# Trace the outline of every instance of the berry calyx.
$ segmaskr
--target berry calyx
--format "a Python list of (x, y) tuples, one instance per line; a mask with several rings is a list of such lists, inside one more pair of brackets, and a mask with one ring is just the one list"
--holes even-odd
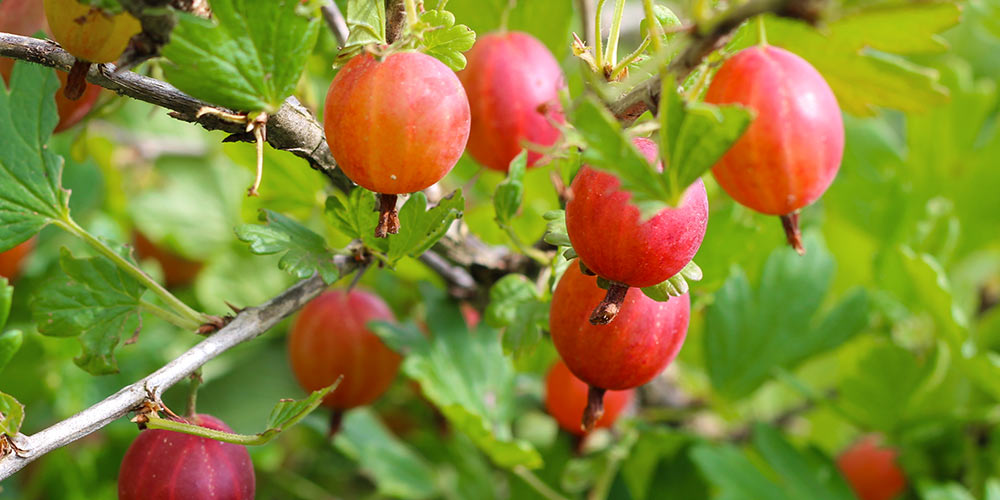
[[(606, 324), (611, 322), (619, 312), (624, 295), (622, 288), (651, 286), (663, 282), (676, 274), (694, 257), (703, 240), (708, 220), (708, 201), (703, 182), (699, 179), (686, 189), (677, 207), (666, 207), (648, 220), (643, 220), (639, 210), (631, 201), (631, 193), (620, 189), (620, 180), (612, 174), (584, 166), (571, 183), (573, 197), (566, 205), (566, 220), (567, 232), (574, 249), (588, 270), (613, 283), (604, 299), (591, 315), (592, 324)], [(636, 138), (632, 142), (650, 162), (663, 169), (656, 161), (658, 152), (655, 142), (645, 138)]]
[[(217, 441), (204, 437), (160, 429), (148, 429), (140, 432), (127, 451), (122, 461), (118, 479), (118, 500), (216, 499), (249, 500), (254, 499), (255, 487), (255, 476), (252, 462), (245, 446)], [(226, 424), (211, 415), (199, 414), (191, 418), (191, 423), (205, 428), (227, 432), (233, 432)]]
[(105, 63), (114, 62), (124, 51), (132, 37), (141, 31), (141, 24), (127, 12), (111, 15), (99, 8), (80, 3), (76, 0), (44, 0), (45, 14), (54, 39), (67, 51), (77, 59), (70, 72), (63, 94), (70, 100), (76, 100), (82, 96), (86, 87), (86, 75), (92, 63)]
[(840, 455), (837, 460), (837, 465), (847, 481), (860, 500), (891, 500), (899, 496), (906, 488), (906, 479), (896, 462), (897, 452), (891, 448), (879, 446), (877, 436), (866, 436), (851, 446)]
[[(588, 385), (573, 375), (565, 363), (557, 359), (547, 373), (546, 380), (545, 406), (550, 415), (557, 421), (562, 428), (573, 434), (582, 435), (586, 433), (581, 425), (581, 417), (587, 405), (589, 389)], [(603, 414), (592, 422), (591, 428), (604, 428), (611, 427), (631, 401), (634, 394), (633, 389), (623, 391), (607, 391), (602, 398)]]
[(571, 372), (592, 388), (590, 400), (585, 413), (584, 424), (593, 424), (600, 420), (601, 406), (601, 390), (619, 390), (630, 389), (646, 383), (662, 371), (677, 356), (686, 335), (690, 311), (690, 301), (687, 293), (666, 302), (657, 302), (647, 297), (639, 289), (629, 288), (626, 292), (621, 310), (616, 320), (609, 325), (596, 326), (590, 323), (589, 318), (595, 304), (602, 300), (605, 291), (598, 287), (596, 278), (584, 275), (576, 264), (572, 262), (563, 275), (553, 295), (550, 311), (550, 333), (555, 347)]
[[(490, 169), (507, 172), (510, 162), (524, 147), (524, 142), (550, 147), (560, 137), (560, 132), (552, 122), (564, 123), (564, 119), (558, 94), (565, 85), (565, 78), (558, 63), (549, 50), (539, 40), (526, 33), (513, 31), (488, 34), (477, 39), (472, 49), (466, 53), (467, 65), (458, 75), (468, 96), (472, 119), (467, 151), (476, 161)], [(535, 166), (542, 156), (539, 152), (528, 150), (527, 166)]]
[(720, 186), (737, 202), (764, 214), (781, 216), (788, 241), (799, 254), (804, 253), (799, 232), (797, 211), (818, 199), (834, 180), (841, 162), (844, 145), (844, 131), (840, 110), (833, 92), (818, 71), (802, 58), (786, 50), (772, 46), (755, 46), (741, 51), (725, 61), (715, 76), (705, 96), (705, 102), (716, 104), (739, 104), (755, 110), (756, 117), (744, 134), (711, 170)]
[(288, 341), (288, 348), (292, 370), (301, 386), (308, 391), (313, 391), (332, 385), (339, 377), (344, 376), (337, 388), (325, 398), (322, 404), (339, 412), (370, 403), (379, 397), (390, 386), (396, 375), (402, 357), (389, 348), (366, 325), (372, 321), (395, 321), (391, 310), (378, 296), (359, 290), (350, 291), (330, 290), (315, 298), (303, 308), (292, 326)]
[[(435, 58), (418, 52), (395, 52), (380, 60), (367, 53), (356, 56), (345, 65), (332, 81), (326, 98), (324, 123), (327, 141), (338, 165), (351, 180), (368, 190), (384, 195), (407, 194), (427, 188), (445, 176), (460, 158), (469, 136), (470, 118), (469, 104), (461, 84), (454, 72)], [(374, 232), (378, 238), (398, 231), (398, 220), (395, 216), (395, 196), (380, 200), (380, 223)]]

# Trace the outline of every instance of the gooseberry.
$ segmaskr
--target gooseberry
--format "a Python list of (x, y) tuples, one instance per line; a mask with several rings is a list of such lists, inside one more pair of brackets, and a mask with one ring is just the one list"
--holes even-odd
[[(584, 412), (588, 399), (588, 385), (574, 376), (564, 362), (557, 359), (548, 372), (546, 380), (545, 406), (550, 415), (567, 431), (577, 435), (586, 434), (580, 424), (580, 417)], [(604, 428), (611, 427), (622, 412), (632, 400), (634, 391), (630, 389), (623, 391), (607, 391), (604, 396), (604, 414), (594, 423), (594, 428)]]
[(550, 308), (550, 332), (555, 348), (571, 372), (589, 386), (588, 404), (583, 421), (585, 428), (592, 428), (600, 417), (603, 396), (606, 390), (625, 390), (645, 384), (666, 368), (679, 352), (687, 332), (690, 310), (690, 301), (687, 293), (664, 302), (657, 302), (645, 296), (638, 288), (628, 288), (623, 299), (623, 305), (616, 321), (609, 325), (593, 325), (589, 320), (590, 312), (604, 295), (595, 277), (585, 275), (574, 261), (564, 273), (555, 290)]
[(893, 448), (879, 446), (876, 436), (866, 436), (851, 446), (838, 457), (837, 464), (845, 478), (860, 500), (891, 500), (901, 494), (906, 489), (906, 480), (900, 468), (896, 462), (897, 453)]
[[(613, 320), (620, 309), (625, 292), (630, 287), (645, 287), (660, 283), (675, 275), (694, 257), (703, 240), (708, 220), (708, 199), (703, 182), (699, 179), (686, 189), (677, 207), (666, 207), (647, 220), (643, 220), (639, 210), (631, 201), (631, 193), (621, 189), (619, 179), (610, 173), (583, 166), (571, 184), (572, 198), (566, 205), (566, 222), (567, 232), (574, 249), (587, 269), (612, 283), (605, 300), (594, 310), (591, 320), (594, 324), (606, 324)], [(632, 142), (651, 163), (656, 163), (657, 147), (652, 140), (637, 137)]]
[[(559, 65), (549, 50), (540, 41), (528, 34), (520, 32), (489, 33), (479, 38), (471, 50), (466, 53), (467, 66), (458, 74), (469, 100), (472, 120), (467, 150), (476, 161), (491, 169), (506, 172), (510, 162), (524, 147), (524, 142), (550, 147), (558, 138), (561, 132), (549, 121), (564, 122), (558, 91), (565, 86), (565, 78)], [(539, 152), (528, 150), (527, 166), (534, 166), (542, 156)]]
[(469, 104), (461, 84), (454, 72), (435, 58), (418, 52), (396, 52), (380, 60), (367, 53), (352, 58), (333, 79), (326, 98), (324, 122), (327, 142), (339, 166), (350, 179), (364, 188), (379, 194), (379, 223), (375, 231), (376, 238), (398, 232), (399, 222), (395, 208), (397, 195), (422, 190), (434, 184), (450, 171), (461, 156), (469, 136), (470, 118)]
[(818, 199), (834, 180), (841, 162), (844, 145), (844, 130), (841, 114), (834, 94), (822, 76), (804, 59), (786, 50), (771, 46), (755, 46), (741, 51), (725, 61), (715, 76), (705, 96), (705, 102), (717, 104), (739, 104), (755, 110), (756, 117), (744, 134), (713, 167), (713, 174), (721, 187), (738, 202), (761, 213), (780, 216), (790, 245), (799, 253), (804, 253), (798, 222), (798, 210)]
[[(140, 432), (127, 451), (122, 461), (118, 479), (118, 500), (168, 500), (172, 499), (205, 500), (212, 499), (253, 500), (255, 491), (255, 476), (252, 462), (245, 446), (217, 441), (209, 438), (161, 429), (148, 429)], [(224, 422), (210, 415), (200, 414), (191, 418), (191, 423), (205, 428), (226, 432), (233, 432)]]
[(30, 253), (34, 247), (35, 239), (31, 238), (3, 252), (0, 252), (0, 277), (4, 277), (11, 281), (15, 279), (19, 276), (24, 260)]

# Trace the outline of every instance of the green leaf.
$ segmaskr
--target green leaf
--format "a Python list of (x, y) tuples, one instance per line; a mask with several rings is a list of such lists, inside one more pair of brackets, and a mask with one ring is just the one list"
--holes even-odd
[(246, 224), (236, 228), (236, 235), (240, 240), (250, 244), (250, 250), (257, 255), (266, 255), (284, 252), (279, 262), (279, 267), (301, 280), (318, 273), (327, 284), (331, 284), (340, 278), (340, 272), (334, 261), (334, 254), (327, 246), (323, 237), (288, 217), (268, 210), (261, 210), (260, 219), (265, 225)]
[(214, 104), (241, 111), (273, 113), (294, 90), (317, 38), (320, 22), (318, 18), (309, 18), (298, 12), (299, 0), (213, 0), (211, 4), (213, 16), (212, 22), (192, 15), (180, 15), (169, 44), (164, 47), (163, 54), (168, 61), (162, 66), (168, 81), (184, 92)]
[(839, 385), (844, 408), (850, 411), (851, 415), (873, 429), (891, 432), (900, 423), (910, 416), (915, 402), (915, 397), (921, 385), (933, 370), (933, 363), (926, 363), (926, 367), (919, 363), (913, 354), (902, 348), (891, 344), (879, 344), (867, 351), (854, 369), (843, 378)]
[(388, 248), (385, 252), (390, 264), (394, 265), (403, 256), (417, 257), (432, 247), (447, 231), (455, 220), (463, 216), (465, 201), (460, 188), (440, 200), (437, 205), (427, 210), (427, 196), (422, 192), (413, 193), (399, 211), (400, 228), (398, 234), (390, 235), (388, 239)]
[(427, 29), (422, 33), (423, 40), (421, 46), (422, 52), (437, 58), (454, 71), (458, 71), (464, 68), (466, 64), (466, 58), (462, 53), (472, 48), (476, 38), (475, 32), (465, 25), (455, 25), (455, 17), (452, 13), (442, 10), (430, 10), (420, 15), (421, 29)]
[[(674, 29), (681, 27), (683, 23), (671, 9), (666, 6), (659, 4), (653, 4), (653, 14), (661, 28), (662, 37), (665, 43), (669, 43), (675, 38), (678, 33)], [(649, 33), (649, 19), (644, 17), (640, 22), (639, 29), (640, 37), (643, 38), (647, 37)]]
[(732, 445), (697, 445), (692, 452), (692, 457), (702, 472), (723, 494), (719, 497), (729, 500), (753, 500), (763, 498), (778, 500), (804, 498), (823, 500), (852, 500), (856, 498), (830, 459), (814, 450), (797, 451), (777, 430), (765, 425), (755, 425), (753, 433), (753, 451), (760, 456), (752, 459)]
[(0, 329), (2, 329), (7, 322), (11, 308), (14, 288), (9, 283), (7, 277), (0, 276)]
[(24, 406), (18, 402), (15, 398), (0, 391), (0, 433), (4, 434), (10, 437), (14, 437), (19, 431), (23, 422), (24, 416)]
[(352, 239), (360, 239), (368, 247), (378, 248), (379, 242), (373, 235), (378, 222), (378, 216), (374, 214), (376, 210), (376, 201), (374, 193), (364, 189), (356, 188), (348, 196), (346, 201), (341, 199), (341, 195), (334, 195), (327, 198), (325, 208), (325, 214), (329, 222), (346, 236)]
[(858, 51), (867, 48), (898, 54), (910, 54), (942, 52), (948, 49), (947, 43), (937, 34), (957, 24), (961, 17), (961, 7), (953, 2), (922, 2), (873, 7), (848, 15), (829, 24), (827, 28), (831, 38), (837, 42)]
[(270, 413), (266, 424), (267, 430), (260, 434), (262, 438), (269, 438), (296, 424), (317, 408), (319, 407), (325, 397), (337, 388), (340, 383), (340, 378), (334, 384), (319, 390), (313, 391), (308, 397), (301, 400), (284, 399), (278, 402)]
[(420, 289), (425, 298), (427, 325), (432, 337), (426, 338), (416, 325), (372, 324), (373, 329), (390, 347), (406, 356), (402, 368), (405, 374), (419, 383), (423, 393), (448, 419), (455, 427), (467, 435), (499, 466), (511, 468), (518, 465), (533, 468), (542, 466), (542, 457), (529, 443), (513, 437), (510, 425), (516, 412), (514, 384), (515, 372), (510, 359), (505, 357), (496, 331), (481, 323), (475, 332), (469, 332), (458, 306), (445, 297), (444, 293), (423, 282)]
[(114, 373), (118, 370), (114, 352), (122, 337), (129, 338), (138, 331), (140, 298), (145, 289), (141, 283), (104, 257), (76, 258), (64, 247), (60, 255), (60, 265), (65, 275), (49, 280), (33, 297), (31, 304), (33, 319), (37, 323), (39, 332), (45, 335), (61, 337), (78, 337), (83, 349), (82, 354), (74, 359), (77, 365), (92, 374), (103, 374)]
[[(827, 36), (802, 23), (781, 18), (767, 17), (766, 24), (768, 43), (788, 49), (805, 59), (821, 73), (835, 93), (841, 109), (857, 116), (873, 116), (880, 107), (897, 109), (908, 112), (922, 112), (947, 102), (947, 90), (939, 84), (937, 71), (917, 65), (892, 53), (858, 48), (859, 43), (894, 49), (910, 45), (917, 47), (938, 43), (932, 31), (912, 31), (905, 36), (897, 36), (896, 26), (908, 26), (910, 18), (893, 16), (892, 28), (882, 22), (879, 38), (872, 37), (872, 25), (878, 23), (886, 12), (879, 10), (874, 18), (865, 18), (866, 14), (846, 18), (844, 26), (831, 25)], [(925, 29), (936, 29), (942, 23), (952, 22), (950, 15), (925, 25)], [(928, 13), (921, 8), (909, 7), (907, 12), (915, 12), (923, 20)], [(927, 4), (936, 9), (946, 9), (933, 4)], [(914, 39), (925, 40), (914, 44)]]
[(348, 40), (345, 44), (345, 48), (358, 47), (374, 43), (379, 44), (386, 44), (386, 21), (385, 16), (386, 10), (383, 3), (369, 0), (348, 0), (345, 16), (349, 32)]
[(423, 499), (438, 495), (434, 471), (424, 458), (419, 455), (408, 445), (393, 435), (370, 409), (362, 407), (348, 412), (344, 417), (341, 428), (334, 439), (334, 445), (343, 453), (359, 463), (361, 470), (372, 478), (378, 494), (387, 497), (407, 499)]
[(502, 342), (504, 353), (512, 355), (515, 360), (531, 353), (541, 340), (543, 331), (548, 325), (548, 303), (543, 302), (533, 283), (521, 274), (509, 274), (497, 281), (490, 289), (489, 296), (490, 300), (485, 313), (485, 321), (491, 326), (505, 329)]
[(52, 70), (38, 65), (20, 62), (14, 65), (9, 88), (0, 88), (0, 228), (0, 252), (5, 251), (26, 240), (51, 222), (68, 217), (69, 192), (61, 187), (62, 159), (45, 147), (58, 120), (53, 94), (60, 85)]
[[(448, 0), (445, 7), (464, 23), (480, 35), (499, 30), (504, 11), (507, 11), (507, 30), (527, 32), (537, 38), (553, 53), (558, 61), (568, 54), (571, 25), (574, 21), (574, 2), (570, 0), (540, 0), (511, 2), (507, 0)], [(439, 8), (445, 1), (438, 0), (437, 2), (425, 2)]]
[(0, 333), (0, 374), (7, 364), (13, 357), (21, 347), (23, 340), (23, 333), (19, 330), (10, 330)]
[(586, 143), (586, 148), (583, 153), (583, 161), (590, 166), (610, 171), (620, 178), (622, 188), (632, 193), (631, 202), (639, 208), (643, 218), (648, 218), (666, 206), (665, 200), (670, 199), (671, 194), (666, 179), (644, 158), (623, 133), (621, 126), (605, 107), (593, 97), (588, 97), (582, 101), (573, 114), (571, 121)]
[(662, 90), (660, 121), (660, 144), (661, 158), (669, 158), (664, 169), (670, 196), (666, 201), (671, 205), (676, 205), (688, 187), (710, 169), (739, 138), (749, 126), (754, 116), (751, 110), (738, 106), (717, 106), (704, 103), (687, 103), (679, 93), (678, 87), (672, 83), (670, 78), (665, 78)]
[(510, 162), (507, 178), (498, 184), (493, 199), (497, 223), (505, 227), (510, 225), (512, 219), (516, 214), (522, 204), (524, 193), (524, 187), (523, 182), (526, 169), (527, 152), (523, 150)]
[(805, 238), (806, 256), (799, 256), (789, 248), (780, 248), (767, 259), (757, 292), (752, 290), (745, 274), (737, 269), (716, 294), (715, 300), (706, 310), (705, 359), (712, 384), (721, 394), (734, 399), (746, 396), (769, 378), (777, 368), (789, 369), (808, 357), (838, 346), (866, 326), (868, 319), (868, 307), (865, 293), (860, 290), (852, 292), (823, 319), (817, 318), (818, 310), (831, 285), (835, 263), (818, 236), (811, 234)]

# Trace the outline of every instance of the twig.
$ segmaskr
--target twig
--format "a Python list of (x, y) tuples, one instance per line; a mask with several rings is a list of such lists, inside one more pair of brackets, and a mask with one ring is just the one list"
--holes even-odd
[(340, 47), (344, 47), (349, 36), (349, 30), (344, 17), (334, 1), (330, 0), (321, 9), (324, 19), (332, 33), (336, 39)]
[(438, 254), (433, 252), (426, 252), (419, 257), (419, 260), (445, 279), (449, 286), (450, 291), (452, 295), (458, 298), (470, 298), (475, 294), (478, 289), (478, 285), (475, 280), (465, 268), (453, 265), (444, 258)]
[[(747, 20), (755, 16), (770, 13), (815, 22), (825, 0), (752, 0), (727, 12), (707, 26), (699, 26), (691, 31), (691, 44), (669, 64), (668, 70), (681, 81), (701, 63), (704, 58), (728, 42), (732, 32)], [(656, 110), (661, 88), (660, 77), (655, 77), (640, 84), (624, 96), (609, 105), (610, 110), (620, 120), (629, 124), (647, 110)]]
[[(229, 324), (149, 376), (120, 390), (115, 394), (69, 418), (30, 436), (19, 434), (14, 441), (15, 445), (22, 450), (23, 454), (11, 454), (0, 459), (0, 480), (7, 478), (28, 464), (46, 453), (89, 435), (128, 413), (152, 396), (158, 398), (163, 392), (230, 348), (259, 336), (323, 291), (327, 286), (317, 275), (294, 285), (262, 306), (245, 309)], [(338, 257), (342, 272), (350, 272), (355, 264), (348, 257)]]

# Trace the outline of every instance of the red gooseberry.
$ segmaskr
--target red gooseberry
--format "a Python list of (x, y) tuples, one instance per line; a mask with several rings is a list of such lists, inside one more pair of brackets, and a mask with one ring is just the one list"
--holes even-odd
[[(565, 79), (558, 63), (545, 45), (527, 33), (517, 32), (489, 33), (479, 38), (471, 50), (466, 53), (467, 65), (458, 75), (468, 96), (472, 118), (467, 150), (476, 161), (491, 169), (506, 172), (510, 162), (524, 147), (524, 142), (550, 147), (560, 137), (560, 130), (549, 121), (564, 122), (558, 91), (565, 86)], [(534, 166), (542, 156), (538, 151), (528, 151), (527, 166)]]
[(771, 46), (755, 46), (741, 51), (725, 61), (715, 76), (705, 96), (705, 102), (717, 104), (739, 104), (755, 110), (756, 117), (744, 134), (713, 167), (713, 174), (722, 188), (738, 202), (761, 213), (780, 216), (789, 242), (798, 253), (804, 253), (798, 222), (798, 210), (818, 199), (831, 184), (839, 169), (844, 149), (844, 131), (841, 114), (834, 94), (822, 76), (804, 59), (786, 50)]
[[(564, 362), (557, 359), (548, 372), (546, 379), (545, 405), (548, 412), (558, 423), (561, 427), (571, 433), (578, 435), (584, 435), (580, 417), (584, 412), (588, 399), (588, 385), (574, 376)], [(594, 428), (604, 428), (611, 427), (633, 398), (634, 390), (630, 389), (623, 391), (606, 391), (604, 398), (604, 414), (594, 423)]]
[(380, 60), (367, 53), (352, 58), (333, 79), (326, 98), (324, 122), (327, 142), (338, 165), (351, 180), (364, 188), (379, 194), (379, 223), (374, 233), (377, 238), (398, 232), (399, 222), (395, 207), (397, 195), (422, 190), (437, 182), (452, 169), (464, 150), (469, 135), (470, 113), (467, 97), (455, 73), (435, 58), (418, 52), (395, 52)]
[(896, 462), (897, 453), (894, 449), (880, 446), (876, 436), (866, 436), (852, 445), (837, 458), (837, 465), (845, 478), (860, 500), (891, 500), (901, 494), (906, 489), (906, 480), (900, 468)]
[(24, 260), (31, 252), (34, 247), (35, 242), (35, 238), (31, 238), (3, 252), (0, 252), (0, 277), (4, 277), (11, 281), (18, 277), (22, 268)]
[(689, 296), (685, 294), (665, 302), (658, 302), (646, 297), (639, 289), (629, 288), (623, 299), (623, 306), (617, 320), (609, 325), (594, 325), (588, 320), (593, 307), (605, 293), (597, 284), (595, 277), (584, 275), (575, 262), (567, 268), (555, 290), (550, 308), (550, 332), (555, 348), (571, 372), (590, 386), (588, 404), (583, 421), (585, 428), (591, 428), (600, 417), (604, 391), (630, 389), (647, 383), (666, 368), (679, 352), (687, 332), (690, 310)]
[[(703, 241), (708, 219), (708, 199), (703, 182), (699, 179), (686, 189), (677, 207), (666, 207), (647, 220), (642, 219), (639, 209), (631, 201), (631, 193), (621, 189), (619, 179), (610, 173), (583, 166), (571, 184), (572, 198), (566, 205), (566, 220), (567, 232), (574, 249), (587, 269), (612, 283), (605, 300), (600, 302), (590, 319), (595, 324), (608, 324), (618, 313), (626, 290), (630, 287), (645, 287), (661, 283), (678, 273), (695, 255)], [(637, 137), (632, 142), (650, 162), (656, 164), (657, 148), (652, 140)]]
[[(170, 500), (175, 499), (198, 500), (220, 499), (241, 500), (253, 500), (255, 490), (255, 476), (252, 462), (245, 446), (217, 441), (209, 438), (161, 429), (148, 429), (140, 432), (127, 451), (122, 462), (118, 478), (118, 500)], [(193, 417), (191, 423), (205, 428), (226, 432), (233, 432), (224, 422), (210, 415), (200, 414)]]

